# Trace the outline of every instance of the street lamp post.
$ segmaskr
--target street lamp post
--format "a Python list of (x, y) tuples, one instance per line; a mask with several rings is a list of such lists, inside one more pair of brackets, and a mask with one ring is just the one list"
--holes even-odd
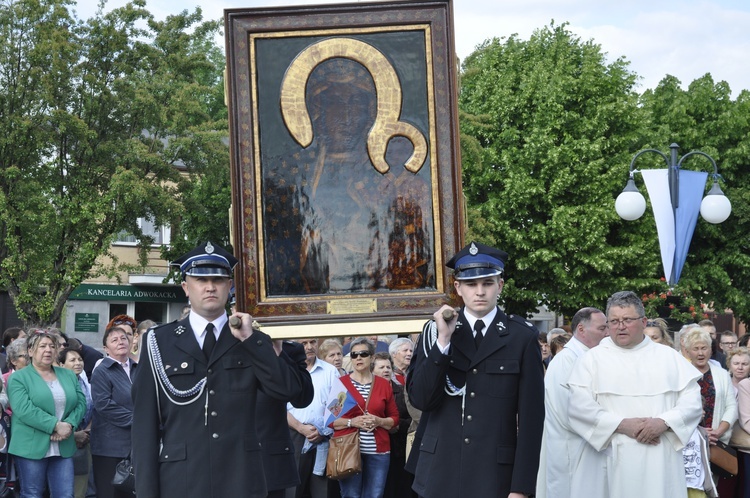
[[(712, 157), (702, 151), (692, 151), (678, 159), (679, 146), (673, 142), (670, 146), (670, 156), (656, 149), (646, 149), (639, 152), (632, 159), (629, 170), (629, 178), (625, 187), (615, 202), (615, 208), (619, 216), (626, 220), (634, 220), (640, 218), (645, 211), (646, 201), (635, 185), (634, 174), (641, 173), (648, 191), (656, 223), (665, 275), (670, 285), (676, 284), (679, 280), (699, 214), (707, 221), (716, 224), (725, 221), (731, 212), (731, 204), (718, 185), (719, 174), (716, 163)], [(686, 159), (696, 155), (706, 157), (713, 165), (713, 186), (703, 198), (707, 179), (710, 174), (700, 171), (681, 170), (682, 165)], [(647, 152), (657, 153), (665, 160), (668, 169), (635, 170), (635, 163), (638, 157)]]

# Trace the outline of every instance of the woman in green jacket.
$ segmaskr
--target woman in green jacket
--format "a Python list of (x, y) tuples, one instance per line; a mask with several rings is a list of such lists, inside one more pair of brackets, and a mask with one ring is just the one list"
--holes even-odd
[(28, 354), (31, 362), (30, 367), (13, 373), (8, 379), (8, 393), (13, 412), (11, 429), (12, 434), (9, 452), (14, 455), (19, 475), (22, 497), (41, 498), (47, 485), (52, 498), (73, 498), (74, 471), (72, 457), (76, 449), (73, 431), (79, 424), (86, 411), (86, 399), (73, 372), (64, 368), (53, 366), (57, 356), (57, 340), (48, 332), (39, 330), (31, 333), (27, 340)]

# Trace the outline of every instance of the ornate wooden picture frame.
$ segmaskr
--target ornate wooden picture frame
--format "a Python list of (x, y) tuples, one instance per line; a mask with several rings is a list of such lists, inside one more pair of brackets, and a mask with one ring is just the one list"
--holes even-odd
[(304, 324), (304, 335), (351, 335), (353, 321), (376, 333), (399, 333), (411, 331), (442, 304), (453, 300), (452, 282), (443, 265), (461, 245), (463, 220), (457, 114), (457, 89), (450, 0), (317, 5), (300, 7), (234, 9), (225, 11), (228, 69), (227, 81), (233, 188), (232, 226), (235, 255), (241, 260), (235, 275), (238, 306), (285, 336), (301, 335), (292, 329)]

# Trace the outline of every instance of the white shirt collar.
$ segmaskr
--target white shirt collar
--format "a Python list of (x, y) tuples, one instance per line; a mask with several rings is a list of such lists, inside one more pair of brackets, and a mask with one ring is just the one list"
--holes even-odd
[(469, 309), (464, 308), (464, 314), (472, 331), (474, 330), (474, 325), (477, 320), (481, 319), (485, 326), (483, 330), (483, 335), (486, 335), (487, 330), (489, 326), (493, 321), (497, 313), (497, 307), (495, 307), (488, 313), (482, 317), (475, 317), (467, 310)]
[[(205, 337), (206, 326), (210, 321), (191, 310), (189, 317), (189, 322), (199, 346), (202, 348)], [(228, 318), (226, 314), (223, 314), (209, 323), (214, 324), (214, 333), (218, 341), (219, 334), (227, 322)]]

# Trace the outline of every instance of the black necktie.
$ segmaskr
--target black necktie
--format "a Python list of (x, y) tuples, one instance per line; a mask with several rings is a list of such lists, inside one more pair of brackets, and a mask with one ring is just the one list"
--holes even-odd
[(485, 325), (482, 320), (477, 320), (474, 325), (475, 335), (474, 339), (476, 348), (478, 350), (483, 338), (482, 330), (484, 329)]
[(212, 351), (216, 343), (216, 338), (214, 332), (214, 325), (209, 322), (206, 327), (206, 334), (204, 340), (203, 347), (203, 351), (206, 358), (208, 360), (210, 359)]

